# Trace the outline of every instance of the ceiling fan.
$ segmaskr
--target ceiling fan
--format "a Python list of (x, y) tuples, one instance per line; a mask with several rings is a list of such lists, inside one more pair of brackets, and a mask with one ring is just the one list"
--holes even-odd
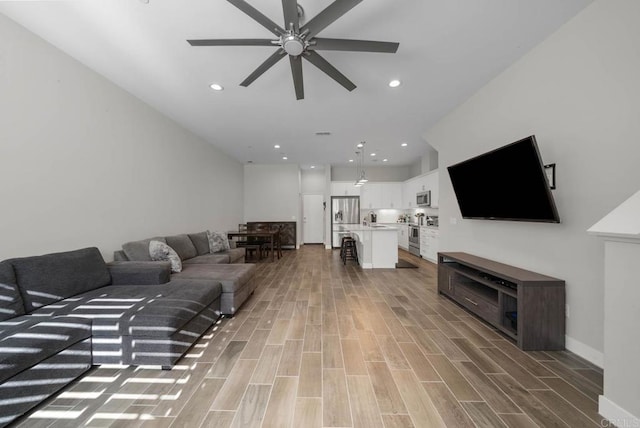
[(363, 0), (336, 0), (304, 25), (300, 25), (297, 0), (282, 0), (285, 28), (278, 25), (244, 0), (227, 0), (232, 4), (263, 26), (275, 35), (278, 39), (215, 39), (187, 40), (191, 46), (278, 46), (277, 50), (242, 82), (241, 86), (247, 87), (266, 71), (287, 55), (289, 56), (296, 96), (297, 100), (304, 99), (304, 94), (301, 57), (306, 59), (349, 91), (355, 89), (356, 85), (318, 54), (317, 50), (351, 51), (389, 53), (396, 53), (400, 43), (362, 40), (320, 38), (315, 36), (321, 31), (349, 11)]

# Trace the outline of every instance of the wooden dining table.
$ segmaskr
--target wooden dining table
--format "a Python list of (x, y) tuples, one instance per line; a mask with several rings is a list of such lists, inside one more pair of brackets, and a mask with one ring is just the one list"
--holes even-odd
[(269, 238), (270, 243), (271, 257), (271, 261), (275, 260), (275, 250), (277, 250), (279, 260), (280, 256), (280, 248), (277, 248), (278, 243), (279, 231), (277, 230), (270, 231), (260, 230), (254, 231), (228, 231), (227, 234), (228, 239), (231, 240), (235, 237), (244, 237), (248, 238), (252, 237), (259, 238)]

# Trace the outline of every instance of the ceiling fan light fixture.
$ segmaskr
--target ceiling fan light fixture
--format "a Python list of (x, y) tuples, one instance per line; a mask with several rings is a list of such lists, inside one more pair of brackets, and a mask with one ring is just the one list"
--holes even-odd
[(298, 56), (303, 53), (308, 45), (301, 36), (293, 32), (289, 32), (281, 37), (281, 45), (286, 53), (292, 56)]
[(224, 90), (224, 87), (219, 84), (215, 83), (214, 83), (210, 85), (210, 88), (215, 91), (220, 91)]
[(389, 87), (394, 88), (399, 87), (401, 85), (401, 81), (396, 79), (395, 79), (393, 80), (392, 80), (388, 83)]

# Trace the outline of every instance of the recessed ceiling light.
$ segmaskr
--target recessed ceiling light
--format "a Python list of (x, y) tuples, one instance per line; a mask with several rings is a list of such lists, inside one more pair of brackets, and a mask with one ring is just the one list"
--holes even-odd
[(283, 156), (282, 158), (283, 160), (287, 160), (289, 158), (287, 156)]
[(383, 158), (383, 162), (388, 162), (388, 159), (385, 158), (384, 160)]
[(274, 149), (279, 149), (280, 147), (280, 145), (276, 144), (275, 146), (274, 144)]
[(401, 81), (396, 79), (397, 80), (391, 80), (388, 85), (393, 88), (395, 88), (401, 85)]
[(402, 142), (401, 147), (406, 147), (409, 145), (407, 143), (403, 143)]
[(312, 169), (314, 169), (316, 167), (312, 165), (312, 166), (309, 167)]
[(356, 147), (361, 148), (365, 145), (362, 143), (358, 143)]
[(210, 85), (210, 88), (216, 91), (220, 91), (224, 90), (223, 86), (220, 85), (216, 83), (214, 83)]
[(347, 161), (351, 163), (355, 161), (353, 159), (349, 159), (349, 160)]
[(377, 155), (375, 154), (377, 153), (371, 153), (370, 156), (372, 156), (372, 157)]

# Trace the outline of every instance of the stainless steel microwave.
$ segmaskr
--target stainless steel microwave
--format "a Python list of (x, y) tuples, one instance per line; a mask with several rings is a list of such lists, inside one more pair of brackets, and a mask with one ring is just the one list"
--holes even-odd
[(417, 193), (416, 199), (417, 198), (416, 202), (417, 206), (431, 206), (431, 191), (427, 191), (423, 192)]

